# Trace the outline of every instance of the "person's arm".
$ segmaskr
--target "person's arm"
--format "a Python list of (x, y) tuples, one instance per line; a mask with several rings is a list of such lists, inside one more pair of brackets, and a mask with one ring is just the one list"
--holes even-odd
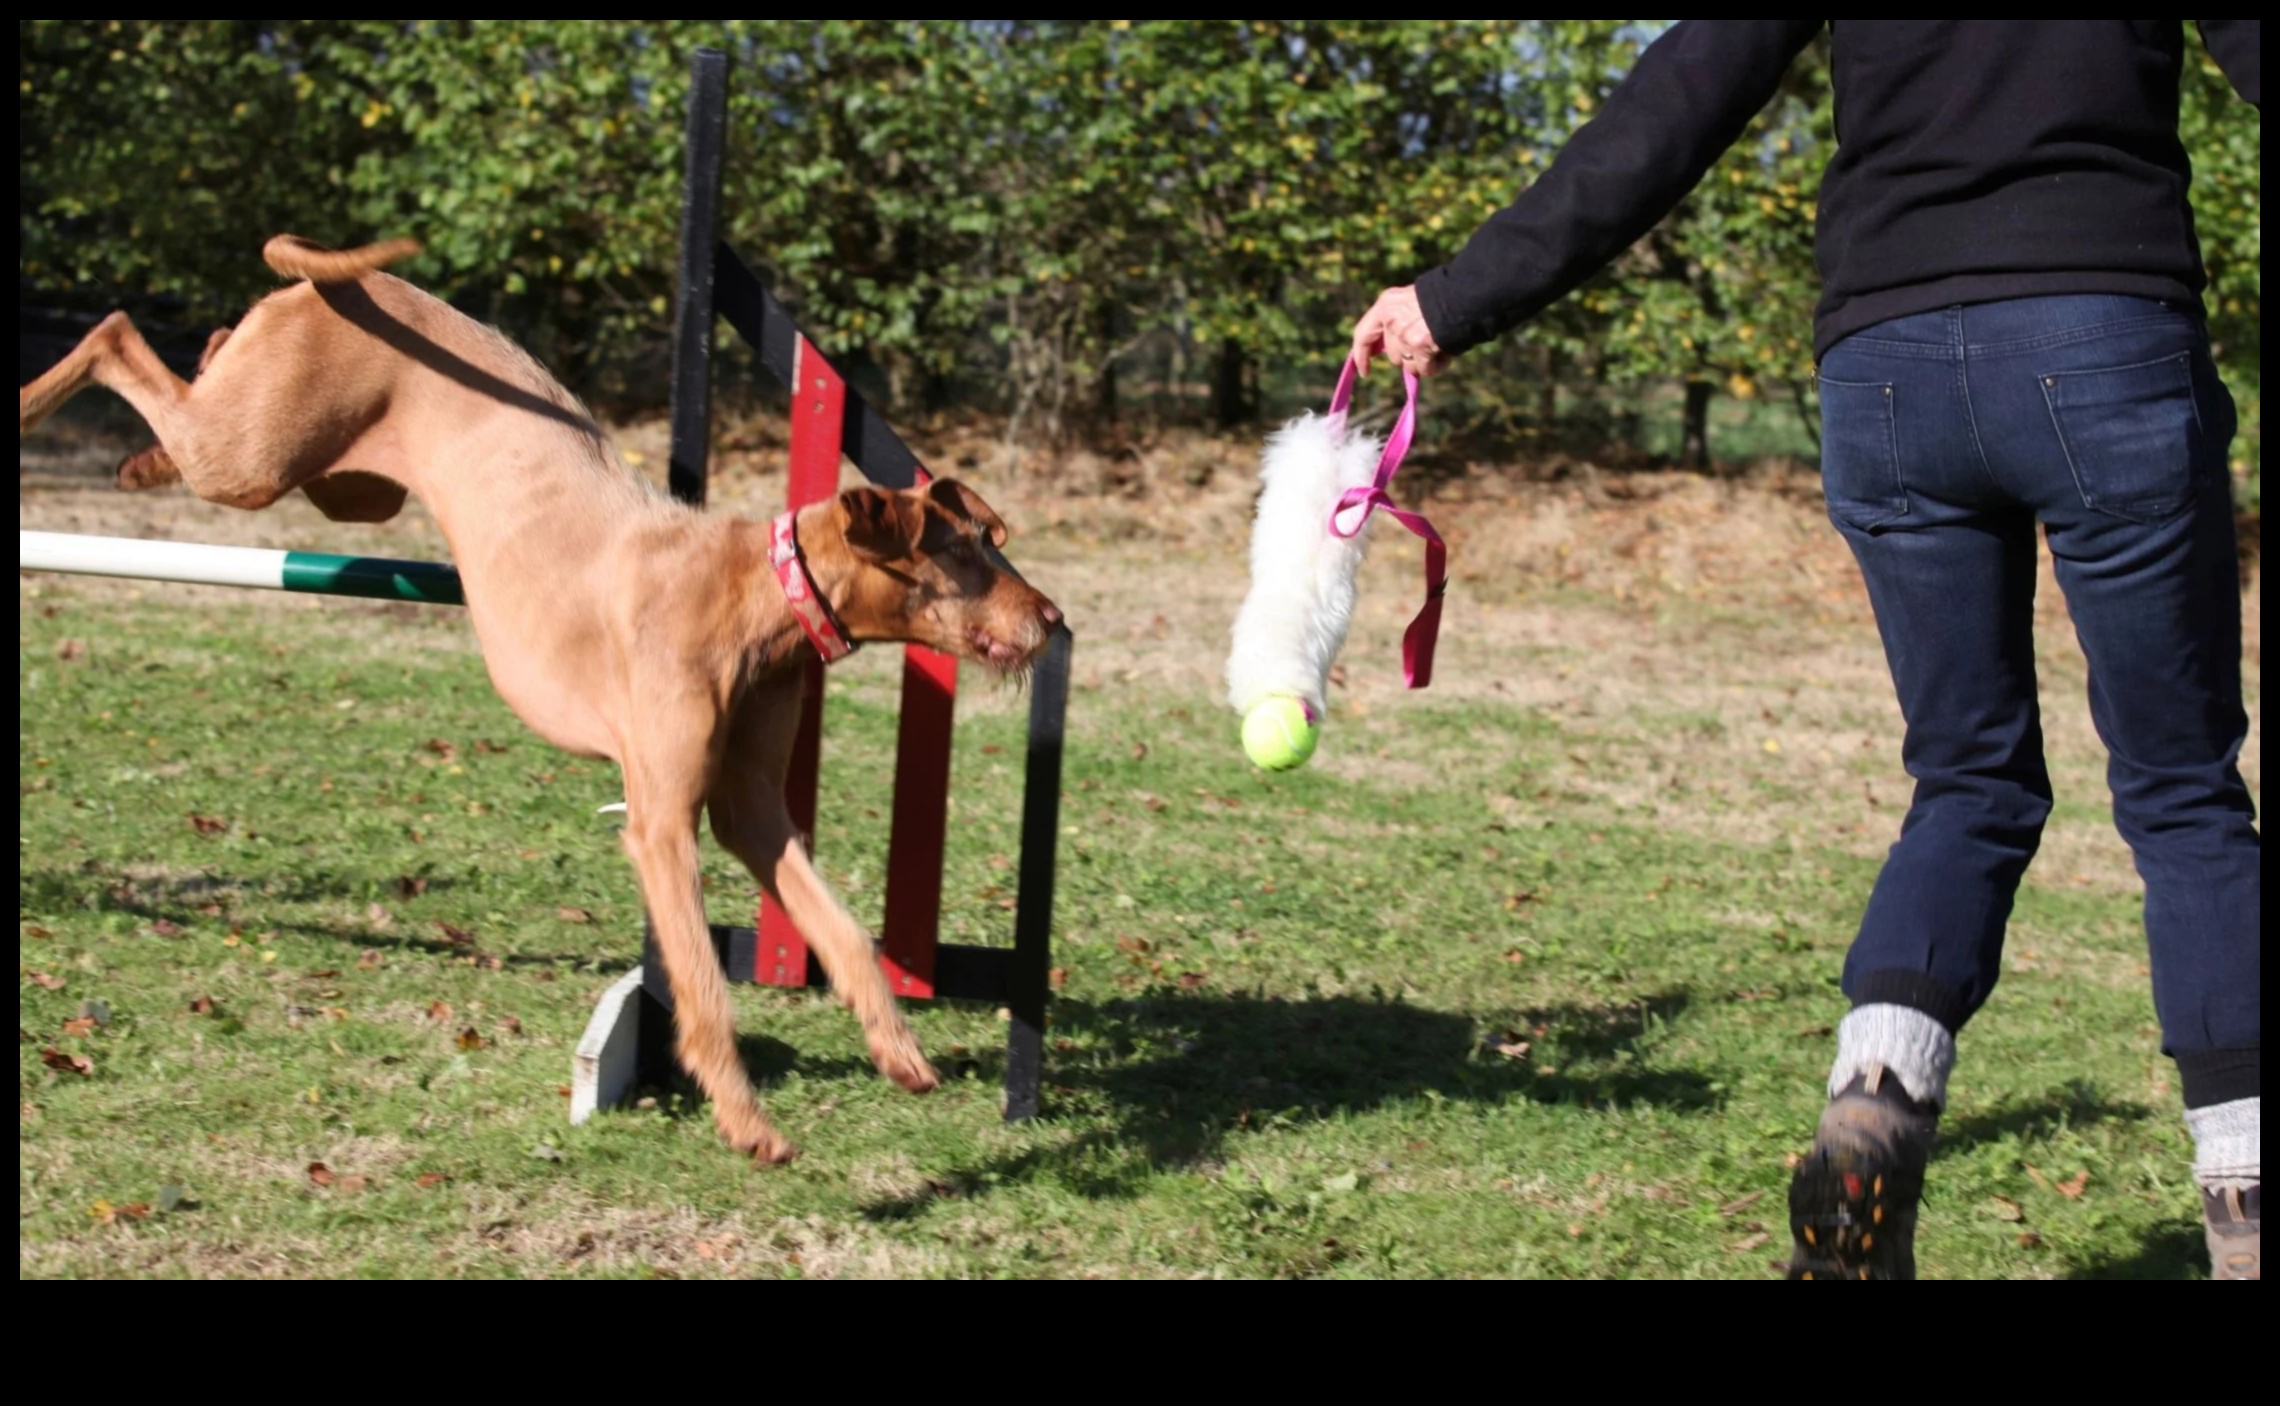
[(2260, 21), (2248, 20), (2217, 21), (2203, 20), (2196, 22), (2205, 46), (2237, 93), (2260, 112)]
[(1601, 113), (1574, 133), (1544, 175), (1476, 232), (1455, 259), (1420, 276), (1412, 290), (1390, 289), (1355, 328), (1354, 354), (1403, 357), (1428, 375), (1444, 360), (1524, 322), (1586, 280), (1641, 237), (1687, 194), (1774, 95), (1786, 68), (1824, 23), (1817, 20), (1685, 20), (1654, 41), (1608, 98)]

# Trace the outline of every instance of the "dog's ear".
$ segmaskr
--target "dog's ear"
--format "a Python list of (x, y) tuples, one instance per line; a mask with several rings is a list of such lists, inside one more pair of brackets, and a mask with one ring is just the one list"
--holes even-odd
[(838, 507), (844, 538), (856, 556), (881, 562), (905, 559), (915, 554), (925, 522), (922, 506), (904, 494), (872, 487), (849, 488), (838, 495)]
[(931, 501), (955, 517), (975, 522), (986, 534), (992, 546), (1002, 548), (1008, 538), (1008, 530), (1002, 520), (976, 492), (954, 478), (934, 481), (927, 490)]

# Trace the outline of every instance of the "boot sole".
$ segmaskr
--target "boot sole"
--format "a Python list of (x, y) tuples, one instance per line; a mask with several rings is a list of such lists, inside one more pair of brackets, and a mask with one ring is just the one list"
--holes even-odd
[(1912, 1247), (1914, 1209), (1920, 1193), (1920, 1174), (1912, 1174), (1884, 1159), (1851, 1151), (1817, 1147), (1794, 1172), (1789, 1197), (1793, 1250), (1786, 1277), (1790, 1280), (1914, 1280)]

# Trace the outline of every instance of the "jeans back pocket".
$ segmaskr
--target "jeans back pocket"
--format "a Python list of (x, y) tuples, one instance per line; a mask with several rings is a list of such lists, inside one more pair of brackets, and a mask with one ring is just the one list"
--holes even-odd
[(1909, 500), (1900, 470), (1892, 384), (1840, 382), (1822, 378), (1818, 382), (1822, 419), (1822, 473), (1826, 503), (1833, 519), (1865, 531), (1890, 523), (1909, 512)]
[(2193, 387), (2193, 352), (2182, 351), (2158, 360), (2113, 368), (2045, 373), (2038, 378), (2056, 431), (2085, 507), (2133, 522), (2150, 524), (2167, 519), (2192, 502), (2200, 475), (2195, 471), (2204, 454), (2203, 428)]

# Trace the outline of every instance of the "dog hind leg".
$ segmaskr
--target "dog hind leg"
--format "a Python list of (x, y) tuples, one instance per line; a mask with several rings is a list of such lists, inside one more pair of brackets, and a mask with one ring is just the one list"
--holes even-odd
[(90, 383), (101, 384), (121, 395), (165, 441), (167, 429), (190, 386), (163, 363), (124, 312), (113, 312), (100, 323), (56, 365), (20, 389), (20, 435), (32, 432), (59, 406)]

